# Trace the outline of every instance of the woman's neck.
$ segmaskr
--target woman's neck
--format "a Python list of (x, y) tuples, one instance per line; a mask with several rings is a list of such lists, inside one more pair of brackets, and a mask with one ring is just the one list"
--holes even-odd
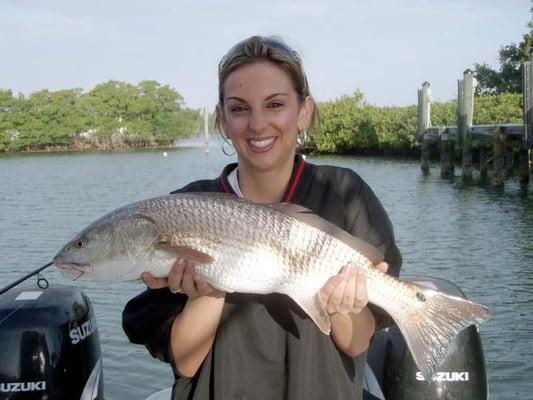
[(243, 165), (239, 165), (238, 176), (239, 182), (239, 186), (244, 197), (252, 202), (261, 203), (272, 203), (281, 201), (285, 193), (291, 177), (294, 166), (293, 157), (291, 160), (279, 168), (267, 171), (260, 171), (254, 170)]

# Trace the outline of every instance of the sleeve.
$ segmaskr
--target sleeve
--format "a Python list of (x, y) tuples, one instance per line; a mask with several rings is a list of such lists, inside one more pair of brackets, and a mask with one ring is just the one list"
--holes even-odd
[[(356, 179), (355, 184), (351, 185), (352, 190), (345, 199), (346, 209), (346, 222), (349, 227), (349, 231), (352, 235), (360, 237), (366, 240), (381, 250), (385, 260), (389, 265), (388, 274), (395, 277), (399, 276), (402, 263), (401, 253), (396, 245), (392, 223), (380, 201), (368, 185), (354, 173)], [(384, 310), (370, 303), (369, 308), (373, 313), (376, 321), (376, 329), (382, 329), (392, 324), (392, 319)]]
[(187, 296), (183, 294), (173, 294), (166, 288), (160, 289), (148, 289), (130, 300), (126, 305), (122, 314), (122, 321), (123, 329), (130, 341), (137, 344), (143, 344), (147, 348), (151, 355), (165, 362), (170, 363), (172, 358), (170, 352), (169, 340), (171, 327), (175, 318), (183, 308), (187, 300)]

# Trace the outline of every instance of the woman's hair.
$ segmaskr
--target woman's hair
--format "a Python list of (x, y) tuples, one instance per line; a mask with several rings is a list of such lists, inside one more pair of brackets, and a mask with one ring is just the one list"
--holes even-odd
[[(229, 50), (221, 60), (218, 67), (219, 91), (219, 103), (222, 107), (224, 103), (224, 84), (229, 75), (241, 66), (257, 62), (264, 61), (270, 62), (276, 65), (287, 73), (296, 92), (300, 102), (302, 102), (310, 95), (310, 91), (306, 75), (304, 71), (301, 59), (297, 52), (290, 48), (281, 38), (275, 37), (253, 36), (238, 43)], [(315, 105), (310, 121), (309, 128), (311, 128), (319, 116)], [(217, 125), (219, 128), (220, 122), (217, 118)]]

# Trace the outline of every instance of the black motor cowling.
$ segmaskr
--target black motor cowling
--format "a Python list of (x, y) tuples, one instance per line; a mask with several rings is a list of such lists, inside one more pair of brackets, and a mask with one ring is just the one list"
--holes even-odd
[[(372, 396), (367, 394), (366, 398), (393, 400), (486, 400), (488, 396), (488, 388), (484, 357), (479, 332), (475, 326), (471, 326), (460, 332), (450, 345), (447, 356), (432, 378), (426, 379), (419, 370), (416, 365), (401, 333), (397, 326), (393, 325), (386, 331), (382, 331), (377, 333), (369, 350), (368, 362), (372, 371), (381, 390), (375, 390)], [(441, 279), (424, 277), (409, 280), (452, 295), (465, 298), (464, 294), (456, 285)]]
[(25, 399), (48, 400), (63, 399), (98, 400), (103, 399), (103, 385), (102, 362), (96, 321), (88, 297), (78, 289), (66, 286), (55, 286), (43, 290), (33, 287), (16, 287), (0, 296), (0, 400)]

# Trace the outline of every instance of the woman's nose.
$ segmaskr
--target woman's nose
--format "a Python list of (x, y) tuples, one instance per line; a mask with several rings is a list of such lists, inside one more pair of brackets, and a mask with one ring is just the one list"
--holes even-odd
[(253, 131), (259, 132), (267, 126), (267, 119), (265, 114), (263, 111), (259, 110), (260, 111), (253, 111), (249, 113), (248, 124), (250, 130)]

